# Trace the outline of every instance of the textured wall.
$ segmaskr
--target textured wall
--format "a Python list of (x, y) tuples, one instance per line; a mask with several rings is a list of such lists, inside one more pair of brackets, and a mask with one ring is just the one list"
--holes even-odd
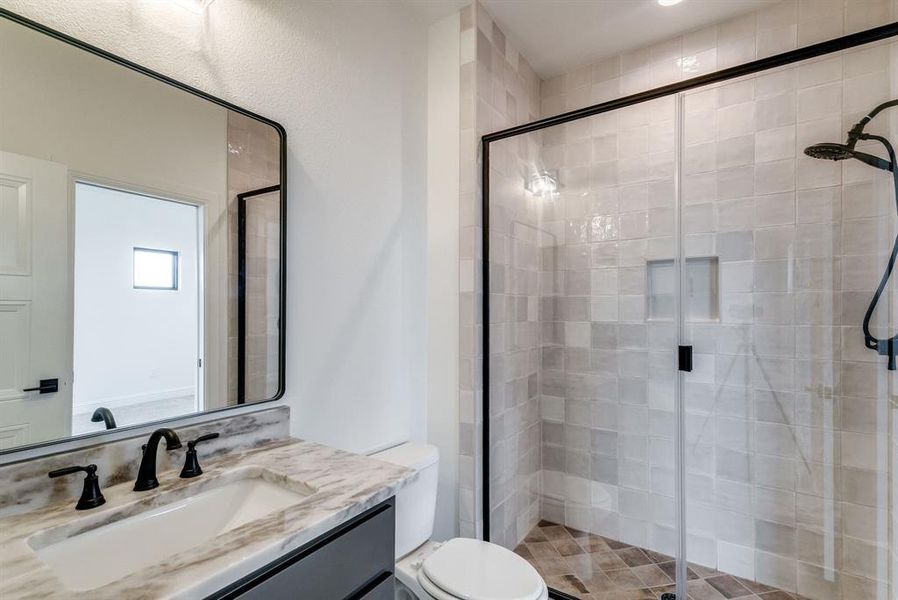
[(426, 26), (411, 20), (408, 10), (394, 2), (292, 2), (284, 0), (231, 0), (214, 2), (203, 14), (193, 14), (174, 2), (147, 0), (22, 1), (2, 0), (0, 5), (271, 118), (286, 126), (289, 141), (287, 371), (286, 403), (293, 408), (292, 434), (353, 450), (371, 449), (423, 434), (424, 315), (425, 102)]

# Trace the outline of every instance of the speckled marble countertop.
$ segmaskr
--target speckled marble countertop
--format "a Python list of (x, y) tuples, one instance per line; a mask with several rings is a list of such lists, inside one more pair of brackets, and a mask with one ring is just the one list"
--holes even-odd
[[(100, 508), (84, 511), (74, 510), (75, 498), (22, 514), (0, 519), (0, 596), (3, 600), (24, 599), (109, 599), (124, 600), (201, 598), (224, 587), (390, 497), (416, 476), (412, 471), (374, 459), (299, 440), (288, 440), (267, 445), (203, 462), (204, 475), (195, 479), (179, 479), (177, 470), (160, 473), (160, 488), (147, 492), (133, 492), (131, 481), (102, 490), (108, 502)], [(223, 533), (210, 541), (169, 557), (164, 561), (98, 588), (80, 592), (67, 589), (31, 549), (27, 540), (38, 533), (43, 541), (71, 536), (189, 496), (235, 477), (235, 469), (260, 469), (281, 480), (286, 487), (308, 485), (317, 491), (291, 506)], [(139, 552), (139, 540), (135, 540), (134, 550)]]

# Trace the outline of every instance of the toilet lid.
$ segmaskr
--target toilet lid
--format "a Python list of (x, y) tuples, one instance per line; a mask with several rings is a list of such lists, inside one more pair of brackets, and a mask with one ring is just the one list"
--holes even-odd
[(453, 597), (465, 600), (538, 600), (543, 592), (543, 581), (535, 569), (524, 559), (503, 547), (478, 540), (463, 538), (455, 538), (444, 544), (423, 561), (422, 571), (430, 581)]

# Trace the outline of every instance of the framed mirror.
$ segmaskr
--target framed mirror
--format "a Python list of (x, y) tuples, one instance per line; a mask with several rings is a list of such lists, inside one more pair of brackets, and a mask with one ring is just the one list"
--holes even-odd
[(285, 131), (277, 123), (0, 9), (0, 234), (0, 453), (11, 451), (275, 399), (284, 393), (284, 346), (286, 210)]

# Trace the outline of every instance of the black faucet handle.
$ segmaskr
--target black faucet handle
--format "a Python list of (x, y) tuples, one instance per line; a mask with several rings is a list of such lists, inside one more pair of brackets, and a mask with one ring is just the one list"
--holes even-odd
[(188, 448), (194, 448), (197, 444), (214, 439), (221, 437), (217, 431), (213, 433), (205, 434), (191, 441), (188, 441)]
[(97, 465), (93, 464), (85, 466), (73, 466), (55, 470), (48, 473), (49, 478), (55, 478), (80, 472), (86, 472), (82, 494), (76, 506), (76, 510), (85, 510), (95, 508), (104, 504), (106, 501), (100, 489), (97, 473)]
[(94, 463), (86, 466), (73, 466), (55, 470), (48, 473), (49, 478), (55, 478), (84, 471), (88, 476), (96, 474), (97, 467)]
[(191, 478), (196, 477), (202, 474), (202, 470), (199, 464), (196, 448), (196, 444), (218, 438), (220, 434), (216, 432), (203, 435), (187, 443), (188, 449), (185, 456), (185, 463), (180, 475), (181, 478)]

